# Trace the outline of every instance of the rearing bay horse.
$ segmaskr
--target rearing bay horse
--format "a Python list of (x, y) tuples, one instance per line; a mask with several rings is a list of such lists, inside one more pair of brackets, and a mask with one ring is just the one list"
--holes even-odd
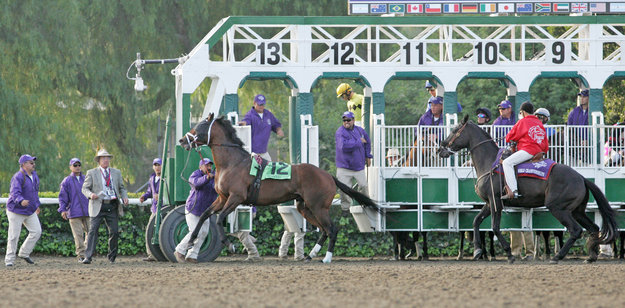
[[(214, 163), (216, 167), (215, 188), (219, 196), (211, 206), (201, 215), (200, 220), (191, 236), (190, 243), (194, 241), (204, 221), (214, 214), (218, 212), (219, 237), (222, 243), (228, 243), (223, 228), (224, 219), (240, 204), (248, 204), (248, 193), (254, 180), (253, 176), (249, 175), (252, 162), (250, 154), (242, 148), (243, 142), (237, 137), (236, 132), (229, 121), (223, 117), (215, 118), (211, 112), (208, 118), (200, 122), (178, 142), (187, 150), (203, 145), (208, 145), (211, 149)], [(271, 179), (263, 180), (259, 191), (257, 200), (254, 205), (261, 206), (283, 203), (295, 199), (296, 208), (306, 220), (323, 231), (319, 239), (307, 259), (315, 257), (328, 237), (331, 239), (323, 263), (330, 263), (337, 236), (338, 230), (330, 218), (329, 211), (337, 187), (361, 204), (377, 211), (381, 211), (378, 205), (365, 195), (352, 189), (327, 172), (311, 164), (292, 164), (291, 180), (275, 180)]]
[[(555, 263), (564, 258), (576, 240), (581, 237), (583, 227), (590, 233), (587, 245), (589, 256), (585, 263), (596, 262), (599, 244), (606, 244), (613, 241), (617, 233), (617, 224), (615, 218), (615, 212), (610, 206), (605, 196), (596, 185), (568, 166), (561, 164), (555, 164), (548, 179), (544, 180), (525, 177), (518, 178), (519, 190), (522, 197), (502, 202), (501, 195), (503, 177), (493, 173), (491, 167), (496, 158), (499, 148), (489, 135), (465, 116), (461, 123), (453, 129), (449, 136), (442, 142), (438, 152), (441, 157), (447, 158), (457, 151), (465, 148), (469, 150), (477, 176), (475, 187), (477, 194), (487, 203), (473, 221), (474, 235), (474, 259), (478, 259), (483, 254), (480, 243), (479, 228), (481, 223), (488, 215), (492, 215), (492, 227), (507, 254), (509, 263), (515, 262), (509, 245), (502, 235), (500, 229), (500, 222), (503, 206), (530, 208), (545, 206), (559, 222), (567, 228), (571, 235), (560, 251), (552, 258), (551, 263)], [(594, 196), (603, 222), (600, 234), (599, 228), (585, 213), (586, 206), (589, 198), (589, 190)]]

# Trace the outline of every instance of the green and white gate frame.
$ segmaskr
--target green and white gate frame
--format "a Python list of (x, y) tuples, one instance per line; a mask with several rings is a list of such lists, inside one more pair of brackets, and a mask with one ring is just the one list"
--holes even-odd
[[(203, 115), (207, 116), (209, 112), (224, 114), (239, 111), (237, 91), (247, 79), (269, 80), (274, 79), (282, 80), (291, 90), (289, 110), (290, 155), (293, 163), (302, 162), (301, 115), (312, 115), (315, 103), (311, 92), (320, 78), (348, 78), (364, 85), (365, 105), (364, 125), (371, 134), (375, 115), (384, 114), (385, 107), (384, 88), (388, 82), (397, 79), (413, 79), (428, 80), (437, 85), (439, 95), (444, 95), (444, 113), (453, 114), (457, 101), (456, 87), (464, 78), (496, 78), (506, 85), (509, 99), (517, 112), (521, 102), (530, 99), (529, 88), (537, 78), (573, 78), (581, 88), (590, 88), (590, 112), (603, 112), (603, 84), (612, 77), (625, 77), (625, 57), (622, 51), (625, 46), (625, 35), (616, 27), (625, 26), (622, 16), (462, 16), (360, 17), (229, 17), (220, 21), (189, 54), (187, 60), (172, 71), (176, 79), (176, 136), (181, 136), (190, 129), (190, 96), (207, 77), (212, 80)], [(430, 211), (420, 208), (405, 226), (385, 226), (382, 219), (373, 219), (374, 224), (362, 231), (382, 231), (387, 229), (452, 230), (465, 229), (471, 210), (462, 211), (451, 192), (466, 190), (466, 183), (454, 183), (446, 177), (419, 182), (416, 193), (419, 200), (440, 195), (448, 196), (433, 203), (440, 203), (438, 210)], [(539, 209), (528, 214), (524, 212), (509, 225), (504, 218), (504, 225), (519, 229), (533, 228), (522, 215), (533, 217), (535, 222), (543, 219)], [(172, 183), (176, 202), (183, 201), (189, 190), (181, 183)], [(183, 167), (183, 150), (179, 146), (175, 150), (176, 164), (170, 168), (179, 173)], [(456, 219), (435, 215), (446, 206), (456, 207)], [(398, 182), (388, 186), (400, 190), (413, 184)], [(615, 181), (622, 185), (623, 169), (616, 172)], [(547, 27), (560, 27), (559, 35), (551, 35)], [(424, 177), (415, 173), (415, 179)]]

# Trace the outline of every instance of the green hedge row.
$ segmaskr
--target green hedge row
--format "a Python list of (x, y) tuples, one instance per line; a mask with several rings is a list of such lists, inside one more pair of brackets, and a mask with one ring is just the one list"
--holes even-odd
[[(334, 254), (338, 256), (355, 257), (368, 257), (384, 255), (392, 256), (392, 238), (389, 233), (360, 233), (353, 218), (341, 217), (340, 207), (336, 206), (331, 208), (331, 215), (339, 227), (339, 231)], [(34, 252), (51, 255), (73, 256), (75, 249), (69, 223), (61, 218), (57, 205), (42, 205), (39, 217), (42, 225), (42, 236), (35, 247)], [(145, 254), (145, 227), (150, 215), (149, 206), (137, 206), (131, 205), (126, 208), (126, 213), (119, 223), (120, 236), (119, 247), (119, 254), (124, 255)], [(282, 234), (284, 230), (282, 219), (275, 206), (259, 207), (254, 223), (252, 235), (257, 238), (256, 244), (261, 255), (277, 255)], [(459, 242), (458, 233), (436, 232), (428, 233), (430, 256), (454, 256), (458, 254)], [(0, 212), (0, 251), (5, 254), (8, 226), (4, 203)], [(107, 254), (106, 228), (103, 223), (99, 231), (99, 238), (97, 250), (100, 254)], [(305, 239), (305, 251), (310, 252), (320, 234), (319, 232), (307, 232)], [(576, 254), (584, 254), (583, 241), (578, 241), (572, 252)], [(465, 254), (469, 256), (472, 252), (472, 243), (465, 243)], [(231, 238), (238, 252), (242, 252), (242, 246), (235, 238)], [(55, 192), (40, 193), (40, 197), (57, 197)], [(28, 232), (23, 228), (20, 240), (20, 246)], [(497, 242), (496, 249), (498, 255), (502, 255), (503, 251)], [(293, 244), (291, 244), (289, 255), (293, 255)], [(322, 250), (324, 254), (328, 242)], [(221, 255), (226, 254), (225, 248)], [(139, 194), (130, 196), (136, 198)]]

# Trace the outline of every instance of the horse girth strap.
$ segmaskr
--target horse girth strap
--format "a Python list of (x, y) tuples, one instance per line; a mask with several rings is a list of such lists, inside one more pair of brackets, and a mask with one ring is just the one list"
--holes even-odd
[(257, 172), (253, 182), (250, 186), (248, 190), (247, 199), (242, 203), (249, 205), (253, 205), (257, 202), (259, 194), (261, 184), (261, 180), (263, 172), (268, 163), (266, 159), (261, 158), (261, 162), (257, 168)]
[(231, 147), (241, 147), (240, 145), (232, 143), (211, 143), (207, 145), (210, 147), (214, 146)]

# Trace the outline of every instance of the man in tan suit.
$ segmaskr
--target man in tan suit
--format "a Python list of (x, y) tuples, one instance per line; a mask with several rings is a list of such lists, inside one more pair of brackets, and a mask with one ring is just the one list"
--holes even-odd
[(122, 176), (120, 170), (109, 167), (112, 156), (104, 148), (95, 155), (95, 160), (99, 166), (88, 171), (82, 188), (82, 192), (89, 200), (89, 205), (88, 209), (90, 218), (87, 247), (83, 264), (90, 264), (97, 245), (98, 229), (103, 219), (108, 227), (109, 241), (109, 251), (107, 255), (110, 262), (114, 263), (117, 255), (119, 234), (118, 233), (118, 218), (123, 215), (123, 205), (128, 205), (128, 200), (127, 191), (123, 184)]

